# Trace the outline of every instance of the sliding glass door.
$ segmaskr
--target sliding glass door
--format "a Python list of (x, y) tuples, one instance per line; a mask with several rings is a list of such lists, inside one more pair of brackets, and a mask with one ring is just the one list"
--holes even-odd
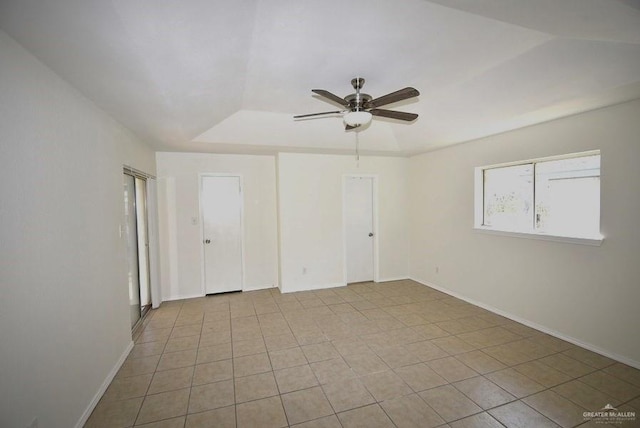
[(124, 232), (127, 248), (128, 272), (128, 285), (131, 328), (134, 328), (138, 322), (150, 307), (151, 303), (149, 272), (149, 252), (146, 179), (135, 176), (125, 172), (123, 179), (124, 189), (125, 223)]

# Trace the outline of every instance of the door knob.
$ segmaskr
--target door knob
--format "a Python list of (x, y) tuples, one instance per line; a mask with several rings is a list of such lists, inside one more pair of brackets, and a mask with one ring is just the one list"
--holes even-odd
[(209, 244), (211, 242), (210, 239), (206, 239), (204, 242), (206, 243), (204, 244)]
[(371, 231), (368, 235), (369, 237), (373, 237), (374, 235)]

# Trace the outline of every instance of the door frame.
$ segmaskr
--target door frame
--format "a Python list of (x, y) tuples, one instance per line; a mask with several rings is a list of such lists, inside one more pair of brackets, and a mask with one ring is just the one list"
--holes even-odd
[(347, 242), (346, 209), (346, 190), (347, 180), (353, 178), (365, 178), (372, 179), (372, 205), (373, 241), (373, 282), (379, 282), (379, 259), (378, 218), (378, 174), (342, 174), (342, 223), (343, 245), (343, 284), (348, 285), (347, 279), (348, 275), (347, 270)]
[(158, 203), (158, 186), (156, 177), (149, 177), (147, 180), (147, 219), (149, 247), (150, 283), (152, 308), (157, 309), (161, 303), (161, 297), (159, 276), (159, 253), (158, 238), (159, 234)]
[(199, 215), (200, 216), (199, 225), (200, 254), (201, 264), (201, 288), (202, 296), (206, 296), (206, 268), (205, 251), (203, 242), (204, 238), (204, 215), (202, 201), (203, 183), (203, 179), (208, 177), (212, 178), (219, 177), (233, 177), (239, 179), (240, 191), (240, 236), (241, 266), (241, 291), (244, 291), (245, 285), (245, 246), (244, 231), (245, 227), (244, 214), (244, 191), (243, 178), (242, 174), (236, 173), (198, 173), (198, 193)]

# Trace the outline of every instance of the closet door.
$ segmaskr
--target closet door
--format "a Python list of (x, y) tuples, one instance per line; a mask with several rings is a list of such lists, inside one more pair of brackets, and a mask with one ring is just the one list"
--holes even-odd
[(124, 236), (127, 248), (128, 282), (130, 318), (132, 329), (141, 318), (140, 291), (138, 256), (137, 221), (136, 216), (136, 206), (135, 177), (124, 173), (123, 181), (124, 187), (124, 199), (125, 213)]
[(373, 204), (373, 179), (368, 177), (348, 177), (345, 182), (345, 200), (344, 212), (346, 241), (347, 283), (370, 281), (374, 280), (374, 241)]
[(128, 285), (131, 328), (133, 328), (151, 306), (149, 263), (148, 219), (147, 206), (147, 192), (145, 179), (125, 173), (123, 177), (125, 218), (124, 237), (126, 242), (128, 273)]
[(242, 200), (240, 176), (202, 176), (201, 199), (203, 226), (205, 293), (210, 294), (242, 290)]

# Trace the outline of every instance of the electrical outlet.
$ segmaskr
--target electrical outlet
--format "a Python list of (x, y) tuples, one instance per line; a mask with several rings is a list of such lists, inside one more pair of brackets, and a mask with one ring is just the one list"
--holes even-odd
[(307, 274), (307, 267), (303, 267), (302, 270), (302, 274), (305, 275)]
[(439, 266), (436, 266), (435, 269), (435, 273), (438, 274), (439, 272)]

